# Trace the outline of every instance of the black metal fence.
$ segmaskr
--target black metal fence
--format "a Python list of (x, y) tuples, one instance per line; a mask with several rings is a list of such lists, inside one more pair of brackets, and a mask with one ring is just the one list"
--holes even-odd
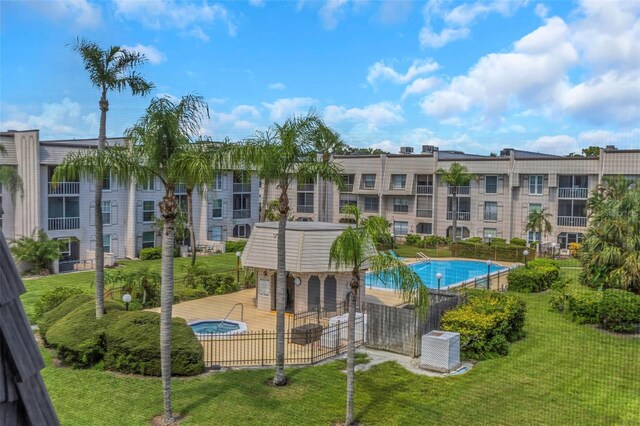
[(294, 328), (309, 324), (320, 324), (328, 321), (328, 319), (336, 316), (340, 316), (348, 313), (348, 303), (345, 301), (336, 303), (335, 306), (327, 307), (321, 307), (319, 306), (314, 309), (303, 311), (299, 311), (294, 313), (290, 322), (290, 327)]
[[(276, 365), (276, 332), (271, 330), (262, 330), (233, 335), (212, 333), (198, 334), (199, 339), (204, 349), (204, 360), (206, 366), (225, 366), (229, 367), (264, 366)], [(307, 365), (317, 363), (347, 352), (348, 321), (337, 321), (327, 326), (321, 326), (303, 333), (294, 329), (290, 329), (285, 332), (285, 365)], [(364, 344), (366, 332), (365, 317), (360, 315), (356, 318), (355, 337), (355, 344), (358, 348)]]

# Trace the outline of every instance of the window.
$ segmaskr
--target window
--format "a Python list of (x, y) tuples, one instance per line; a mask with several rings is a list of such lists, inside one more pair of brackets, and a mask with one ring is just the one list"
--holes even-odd
[(398, 236), (399, 235), (406, 235), (408, 232), (408, 222), (402, 221), (394, 221), (393, 226), (393, 231), (394, 235)]
[(248, 238), (250, 235), (250, 229), (251, 231), (250, 225), (246, 224), (241, 224), (243, 225), (235, 225), (233, 229), (233, 237), (240, 238)]
[(543, 188), (544, 176), (540, 175), (530, 175), (529, 178), (529, 194), (532, 195), (543, 195)]
[(483, 231), (483, 238), (485, 239), (492, 238), (496, 238), (497, 236), (497, 229), (495, 228), (484, 228)]
[(584, 235), (581, 233), (576, 233), (564, 232), (559, 234), (557, 239), (560, 249), (568, 249), (569, 243), (581, 243), (583, 239)]
[(105, 253), (112, 253), (111, 246), (111, 234), (104, 234), (103, 237), (103, 248)]
[(211, 228), (210, 240), (217, 241), (221, 241), (222, 239), (222, 227), (220, 226), (215, 226)]
[(343, 182), (344, 188), (342, 189), (346, 192), (350, 192), (353, 190), (353, 186), (355, 178), (355, 174), (348, 174), (346, 175), (342, 175)]
[(48, 202), (48, 218), (79, 218), (79, 197), (49, 197)]
[(103, 221), (103, 225), (110, 225), (111, 223), (111, 201), (102, 201), (102, 212), (103, 218), (102, 216)]
[[(456, 231), (456, 235), (457, 239), (462, 239), (469, 238), (470, 234), (469, 229), (466, 227), (462, 227), (458, 226)], [(452, 238), (453, 236), (453, 226), (448, 226), (446, 234), (447, 238)]]
[(406, 175), (404, 174), (393, 174), (391, 175), (392, 183), (392, 189), (404, 189), (406, 185)]
[(110, 172), (107, 172), (103, 178), (102, 186), (102, 190), (105, 191), (109, 191), (112, 189), (111, 186), (112, 181), (111, 174)]
[(540, 203), (529, 203), (528, 208), (528, 214), (530, 214), (534, 212), (540, 212), (542, 209), (542, 204)]
[(408, 199), (396, 197), (395, 199), (394, 197), (394, 212), (407, 213), (409, 210), (409, 203)]
[(223, 177), (221, 172), (219, 172), (214, 175), (213, 190), (217, 191), (221, 191), (222, 189), (222, 181)]
[(498, 183), (498, 176), (485, 176), (485, 193), (490, 194), (495, 194), (497, 193)]
[(313, 213), (314, 209), (314, 192), (297, 192), (297, 212), (302, 213)]
[(221, 219), (223, 214), (223, 200), (221, 199), (214, 199), (212, 202), (213, 209), (212, 210), (212, 218), (215, 219)]
[(432, 223), (418, 223), (416, 226), (416, 232), (419, 234), (432, 234)]
[(376, 175), (374, 174), (363, 174), (362, 177), (362, 184), (364, 189), (374, 189), (375, 187), (376, 179)]
[(142, 248), (151, 248), (155, 247), (155, 232), (153, 231), (149, 231), (147, 232), (143, 232), (142, 235)]
[(346, 205), (352, 205), (357, 206), (357, 195), (348, 193), (340, 193), (339, 198), (339, 208), (341, 212)]
[(541, 240), (541, 233), (539, 232), (528, 231), (527, 241), (530, 243), (531, 242), (540, 242)]
[(155, 217), (154, 212), (155, 206), (155, 202), (153, 201), (143, 201), (143, 222), (145, 223), (149, 223), (154, 221)]
[(379, 210), (379, 198), (376, 196), (368, 196), (364, 197), (364, 211), (367, 212), (378, 212)]
[(484, 205), (484, 220), (487, 221), (497, 221), (498, 217), (498, 209), (497, 202), (485, 202)]
[(140, 189), (143, 191), (154, 191), (155, 189), (155, 179), (156, 178), (152, 177), (147, 180), (143, 181), (140, 185)]

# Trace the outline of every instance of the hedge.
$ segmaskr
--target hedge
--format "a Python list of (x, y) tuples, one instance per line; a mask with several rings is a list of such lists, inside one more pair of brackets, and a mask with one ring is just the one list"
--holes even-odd
[[(140, 260), (156, 260), (162, 258), (162, 246), (150, 248), (143, 248), (140, 252)], [(174, 257), (180, 257), (180, 250), (178, 247), (174, 247)]]
[[(104, 358), (105, 368), (125, 373), (133, 373), (154, 376), (161, 376), (160, 361), (160, 314), (152, 312), (128, 312), (116, 319), (107, 329), (105, 335), (106, 352)], [(184, 319), (174, 318), (172, 322), (172, 344), (171, 355), (173, 375), (184, 376), (199, 374), (204, 371), (203, 348), (193, 332)]]
[(77, 294), (67, 298), (57, 306), (42, 315), (41, 319), (37, 323), (39, 332), (46, 342), (46, 334), (49, 328), (59, 320), (80, 306), (90, 301), (94, 300), (92, 296), (88, 294)]
[(102, 359), (104, 352), (103, 336), (104, 332), (110, 321), (124, 310), (122, 304), (114, 301), (105, 301), (106, 314), (98, 321), (95, 316), (95, 302), (91, 301), (81, 305), (53, 324), (46, 333), (46, 341), (57, 350), (59, 358), (69, 365), (82, 368), (88, 367), (98, 362)]
[(225, 250), (228, 254), (229, 252), (233, 253), (238, 252), (242, 252), (244, 249), (246, 245), (247, 241), (245, 240), (240, 240), (236, 241), (227, 241), (226, 244)]
[(443, 330), (460, 333), (462, 350), (464, 358), (483, 359), (499, 355), (508, 355), (509, 343), (524, 337), (523, 330), (525, 315), (525, 303), (513, 296), (500, 293), (481, 291), (470, 291), (466, 303), (444, 314), (441, 322)]
[(40, 320), (44, 314), (50, 311), (62, 303), (71, 296), (80, 294), (82, 293), (82, 289), (74, 287), (57, 287), (42, 295), (40, 298), (35, 304), (34, 315), (33, 320), (36, 321)]
[(556, 282), (560, 279), (560, 269), (559, 265), (556, 261), (544, 259), (538, 259), (530, 262), (527, 267), (522, 267), (511, 270), (508, 275), (509, 290), (527, 293), (534, 293), (547, 290)]
[(208, 296), (207, 290), (201, 289), (195, 289), (187, 288), (185, 289), (181, 289), (174, 291), (174, 303), (178, 303), (191, 300), (199, 299)]
[(637, 331), (640, 326), (640, 296), (627, 291), (614, 289), (608, 289), (603, 292), (599, 315), (599, 321), (604, 328), (613, 331), (631, 333)]

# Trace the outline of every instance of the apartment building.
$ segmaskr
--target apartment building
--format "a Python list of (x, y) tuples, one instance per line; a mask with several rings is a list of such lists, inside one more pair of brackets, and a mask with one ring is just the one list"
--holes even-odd
[[(13, 197), (0, 187), (1, 226), (7, 240), (23, 235), (31, 235), (35, 229), (43, 229), (53, 238), (66, 242), (62, 253), (61, 270), (82, 259), (92, 259), (95, 245), (94, 202), (94, 182), (83, 180), (60, 182), (55, 186), (50, 183), (55, 168), (70, 151), (97, 148), (97, 139), (40, 141), (38, 130), (0, 132), (0, 143), (7, 151), (6, 155), (0, 155), (0, 165), (16, 165), (24, 184), (24, 192)], [(103, 199), (101, 207), (103, 213), (105, 253), (114, 258), (137, 257), (142, 248), (158, 246), (162, 243), (155, 219), (159, 214), (158, 205), (165, 193), (160, 181), (122, 183), (110, 176), (105, 176), (103, 183)], [(212, 177), (213, 185), (201, 194), (194, 190), (194, 225), (198, 244), (223, 248), (221, 243), (230, 238), (247, 238), (258, 218), (260, 181), (254, 172), (223, 171)], [(180, 203), (186, 208), (186, 193), (184, 185), (178, 185), (175, 191)], [(112, 145), (123, 143), (123, 138), (109, 138), (107, 144)]]
[[(290, 189), (291, 211), (296, 220), (324, 220), (334, 222), (345, 222), (350, 219), (341, 211), (348, 204), (357, 205), (365, 216), (380, 215), (392, 222), (392, 232), (397, 239), (409, 233), (448, 236), (453, 236), (453, 205), (452, 188), (443, 185), (436, 171), (441, 168), (446, 170), (455, 162), (465, 165), (476, 177), (466, 186), (457, 188), (457, 235), (462, 238), (477, 237), (510, 239), (516, 237), (531, 241), (556, 242), (564, 249), (572, 242), (580, 241), (586, 230), (588, 219), (586, 204), (589, 193), (608, 175), (620, 175), (635, 179), (640, 178), (640, 150), (619, 150), (612, 146), (601, 150), (599, 157), (566, 157), (509, 149), (503, 149), (498, 157), (467, 154), (457, 151), (441, 151), (432, 146), (423, 146), (423, 153), (413, 154), (411, 148), (404, 148), (400, 154), (335, 156), (333, 160), (344, 169), (344, 189), (339, 193), (336, 186), (318, 182), (294, 183)], [(552, 235), (544, 236), (524, 231), (529, 212), (546, 208), (551, 215)], [(269, 198), (276, 198), (278, 191), (270, 187)]]

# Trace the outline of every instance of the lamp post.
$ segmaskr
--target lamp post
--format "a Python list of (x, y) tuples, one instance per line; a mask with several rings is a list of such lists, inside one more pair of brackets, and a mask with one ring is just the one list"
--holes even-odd
[(440, 291), (441, 287), (441, 280), (443, 276), (441, 272), (440, 274), (439, 271), (436, 275), (437, 281), (437, 302), (439, 302)]
[(394, 237), (395, 237), (394, 233), (392, 233), (390, 234), (391, 238), (391, 250), (394, 250)]
[(490, 290), (490, 269), (492, 264), (492, 260), (491, 259), (487, 259), (486, 263), (487, 265), (487, 290)]
[(529, 251), (525, 249), (523, 252), (525, 267), (525, 268), (528, 267), (528, 261), (527, 256), (529, 255)]
[(555, 260), (555, 250), (557, 245), (555, 242), (551, 244), (552, 250), (552, 259)]
[(242, 253), (239, 250), (237, 253), (236, 251), (237, 263), (237, 283), (239, 286), (240, 282), (240, 257)]
[(123, 302), (125, 303), (125, 311), (128, 311), (129, 305), (132, 299), (132, 297), (127, 291), (122, 297)]

